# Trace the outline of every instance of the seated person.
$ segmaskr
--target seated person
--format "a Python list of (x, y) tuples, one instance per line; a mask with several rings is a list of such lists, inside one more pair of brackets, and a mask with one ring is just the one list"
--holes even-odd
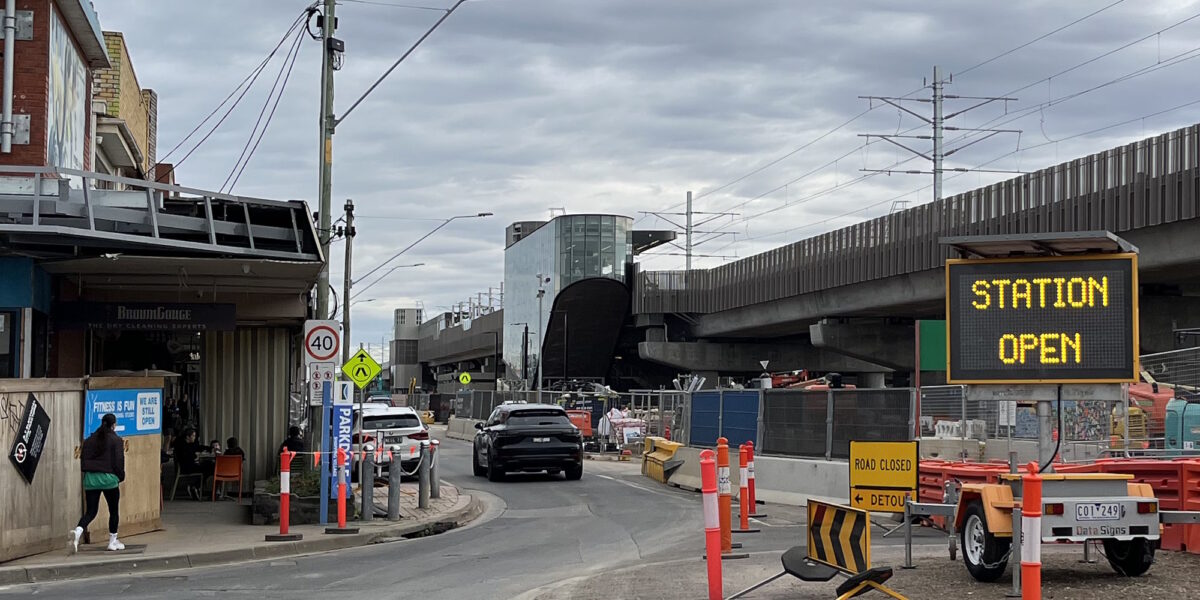
[(215, 439), (210, 442), (209, 446), (209, 450), (214, 456), (222, 454), (222, 449), (220, 441)]
[(288, 437), (281, 445), (279, 449), (280, 453), (285, 449), (290, 451), (299, 453), (304, 451), (304, 446), (302, 434), (300, 428), (296, 426), (291, 426), (288, 433)]
[[(203, 475), (202, 481), (213, 474), (214, 464), (210, 461), (200, 461), (196, 458), (198, 454), (206, 449), (197, 442), (197, 435), (195, 429), (188, 428), (183, 431), (182, 437), (176, 438), (173, 449), (173, 456), (179, 473), (184, 475), (199, 474)], [(199, 498), (199, 487), (189, 486), (189, 493), (194, 497)]]
[(245, 452), (238, 446), (238, 441), (236, 437), (229, 437), (226, 443), (226, 447), (224, 453), (225, 456), (242, 456), (244, 461)]

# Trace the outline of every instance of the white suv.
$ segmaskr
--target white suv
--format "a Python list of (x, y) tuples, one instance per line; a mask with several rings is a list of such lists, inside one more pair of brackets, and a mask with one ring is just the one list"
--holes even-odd
[[(428, 429), (416, 411), (410, 407), (395, 407), (377, 403), (364, 404), (361, 416), (356, 405), (355, 410), (356, 427), (352, 440), (353, 457), (355, 457), (352, 474), (357, 477), (357, 465), (360, 458), (360, 442), (371, 448), (382, 448), (382, 452), (392, 451), (394, 461), (399, 461), (405, 472), (413, 472), (419, 461), (419, 447), (421, 442), (430, 439)], [(387, 472), (387, 464), (382, 465), (381, 472)], [(381, 459), (386, 462), (385, 456)]]

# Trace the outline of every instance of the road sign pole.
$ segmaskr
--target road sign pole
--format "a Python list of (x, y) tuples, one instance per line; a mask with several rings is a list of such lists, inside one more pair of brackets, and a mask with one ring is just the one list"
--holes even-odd
[(319, 525), (328, 525), (328, 515), (330, 491), (330, 465), (332, 461), (328, 459), (330, 455), (331, 437), (331, 427), (333, 423), (331, 393), (332, 383), (324, 380), (321, 384), (322, 410), (322, 424), (319, 439), (313, 441), (319, 443), (321, 454), (328, 458), (320, 463), (320, 476)]

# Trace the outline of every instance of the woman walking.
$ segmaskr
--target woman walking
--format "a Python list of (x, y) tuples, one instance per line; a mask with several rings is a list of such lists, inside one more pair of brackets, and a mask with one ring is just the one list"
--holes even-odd
[(115, 432), (116, 418), (112, 413), (103, 415), (100, 426), (83, 442), (81, 450), (81, 467), (86, 500), (86, 509), (77, 526), (69, 534), (69, 542), (72, 552), (77, 552), (80, 539), (85, 529), (97, 515), (101, 495), (103, 495), (109, 512), (109, 541), (107, 549), (111, 551), (124, 550), (125, 546), (117, 538), (119, 519), (119, 483), (125, 480), (124, 457), (124, 442)]

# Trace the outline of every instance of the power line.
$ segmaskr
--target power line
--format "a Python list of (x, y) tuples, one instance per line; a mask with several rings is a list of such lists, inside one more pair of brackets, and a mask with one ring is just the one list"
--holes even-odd
[[(240, 168), (236, 162), (229, 176), (233, 178), (228, 189), (228, 193), (232, 193), (235, 186), (246, 169), (265, 135), (272, 121), (273, 117), (286, 89), (299, 53), (300, 43), (305, 32), (301, 30), (296, 33), (293, 45), (280, 68), (280, 71), (265, 102), (249, 138), (247, 140), (248, 147), (253, 140), (253, 147), (243, 148), (244, 162), (239, 156)], [(260, 132), (258, 126), (269, 103), (271, 107)], [(280, 85), (280, 75), (282, 75), (282, 85)], [(274, 101), (272, 105), (272, 95), (274, 95)], [(278, 87), (278, 94), (274, 93)], [(257, 139), (254, 138), (257, 131)]]
[[(228, 118), (230, 114), (233, 114), (235, 108), (238, 108), (238, 105), (250, 90), (263, 72), (268, 64), (278, 51), (293, 33), (300, 25), (304, 21), (307, 11), (296, 18), (286, 33), (266, 57), (251, 74), (251, 78), (248, 78), (248, 82), (243, 84), (239, 84), (238, 88), (234, 89), (235, 95), (240, 88), (241, 92), (236, 98), (226, 111), (211, 129), (208, 133), (205, 133), (203, 137), (181, 158), (173, 164), (168, 173), (173, 173), (190, 157), (206, 142), (211, 138), (213, 134), (217, 132)], [(212, 115), (216, 114), (228, 101), (228, 97), (215, 110), (200, 123), (192, 133), (188, 133), (185, 143), (187, 138), (191, 138), (196, 131), (212, 118)], [(184, 143), (180, 142), (172, 151), (168, 152), (167, 157)], [(161, 164), (162, 160), (155, 163), (156, 164)], [(230, 93), (230, 98), (234, 95)], [(166, 161), (166, 156), (162, 158)]]
[[(268, 54), (229, 94), (223, 101), (219, 104), (190, 132), (166, 154), (162, 157), (156, 160), (155, 166), (163, 163), (199, 131), (241, 90), (241, 94), (233, 104), (236, 105), (265, 68), (302, 21), (307, 13), (307, 9), (295, 20), (273, 49)], [(205, 141), (206, 137), (197, 143), (197, 147)]]

